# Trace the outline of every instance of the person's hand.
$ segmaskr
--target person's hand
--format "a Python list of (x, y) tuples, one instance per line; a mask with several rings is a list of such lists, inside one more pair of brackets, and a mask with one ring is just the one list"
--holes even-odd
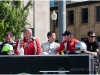
[(96, 58), (97, 56), (97, 52), (86, 51), (88, 52), (85, 53), (90, 54), (91, 54), (95, 56)]
[(87, 54), (90, 54), (90, 51), (86, 51)]
[(20, 53), (19, 51), (17, 55), (20, 55)]

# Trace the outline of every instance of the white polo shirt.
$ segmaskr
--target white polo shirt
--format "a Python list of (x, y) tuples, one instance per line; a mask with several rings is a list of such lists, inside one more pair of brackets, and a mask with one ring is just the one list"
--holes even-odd
[(46, 43), (42, 43), (41, 48), (42, 46), (42, 54), (45, 52), (49, 54), (56, 54), (56, 52), (57, 48), (61, 45), (59, 43), (53, 42), (49, 43), (51, 42), (44, 42)]

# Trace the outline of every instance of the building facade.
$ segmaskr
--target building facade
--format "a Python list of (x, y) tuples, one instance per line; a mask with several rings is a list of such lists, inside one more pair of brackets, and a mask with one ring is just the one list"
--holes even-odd
[[(94, 31), (96, 34), (97, 40), (100, 41), (99, 38), (100, 40), (100, 1), (87, 1), (83, 2), (80, 2), (66, 5), (66, 30), (68, 30), (72, 31), (74, 37), (79, 40), (83, 40), (83, 39), (87, 38), (87, 32), (90, 31)], [(58, 36), (62, 34), (59, 34), (59, 29), (60, 29), (58, 25), (58, 18), (56, 22), (57, 22), (56, 28), (57, 40), (59, 40), (59, 37)], [(51, 15), (53, 10), (56, 10), (56, 13), (59, 14), (58, 9), (58, 7), (54, 7), (50, 8), (50, 15)], [(52, 32), (53, 28), (53, 23), (51, 19), (50, 20), (50, 29)]]

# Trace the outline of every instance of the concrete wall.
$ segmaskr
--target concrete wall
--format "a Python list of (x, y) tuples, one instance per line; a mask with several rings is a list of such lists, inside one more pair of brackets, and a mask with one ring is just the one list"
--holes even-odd
[(46, 42), (47, 40), (47, 36), (46, 36), (48, 31), (50, 30), (50, 15), (49, 17), (50, 13), (50, 9), (49, 0), (40, 0), (38, 1), (34, 1), (34, 31), (35, 37), (36, 37), (40, 40), (41, 44), (42, 42)]
[[(34, 5), (33, 7), (29, 9), (29, 14), (27, 18), (27, 22), (31, 25), (27, 25), (24, 27), (30, 28), (34, 28), (33, 25), (34, 27), (33, 23), (34, 19), (34, 13), (33, 15), (34, 11), (33, 13)], [(29, 0), (25, 1), (22, 0), (22, 7), (23, 5), (26, 6), (26, 4), (27, 4)], [(21, 35), (22, 39), (23, 37), (23, 32)], [(33, 4), (34, 4), (34, 3), (33, 2)]]
[[(27, 18), (28, 23), (30, 23), (30, 25), (26, 25), (26, 27), (31, 28), (33, 28), (33, 17), (34, 19), (33, 12), (34, 14), (33, 10), (34, 6), (33, 7), (29, 9), (29, 14)], [(28, 1), (29, 0), (25, 1), (22, 2), (24, 2), (24, 6), (26, 6), (26, 5)], [(34, 4), (34, 3), (33, 2), (33, 4)]]

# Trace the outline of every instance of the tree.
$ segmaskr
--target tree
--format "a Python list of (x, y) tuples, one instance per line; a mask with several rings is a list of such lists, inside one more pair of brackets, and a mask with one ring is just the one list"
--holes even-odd
[(22, 32), (25, 27), (25, 25), (28, 25), (26, 24), (31, 25), (27, 22), (27, 18), (29, 14), (29, 8), (32, 7), (33, 4), (31, 0), (29, 0), (27, 4), (25, 5), (27, 6), (23, 6), (23, 2), (19, 0), (18, 1), (8, 0), (10, 1), (6, 1), (2, 0), (4, 1), (0, 1), (0, 41), (3, 41), (4, 39), (4, 33), (8, 31), (11, 31), (14, 35), (16, 39), (20, 38), (20, 36)]

